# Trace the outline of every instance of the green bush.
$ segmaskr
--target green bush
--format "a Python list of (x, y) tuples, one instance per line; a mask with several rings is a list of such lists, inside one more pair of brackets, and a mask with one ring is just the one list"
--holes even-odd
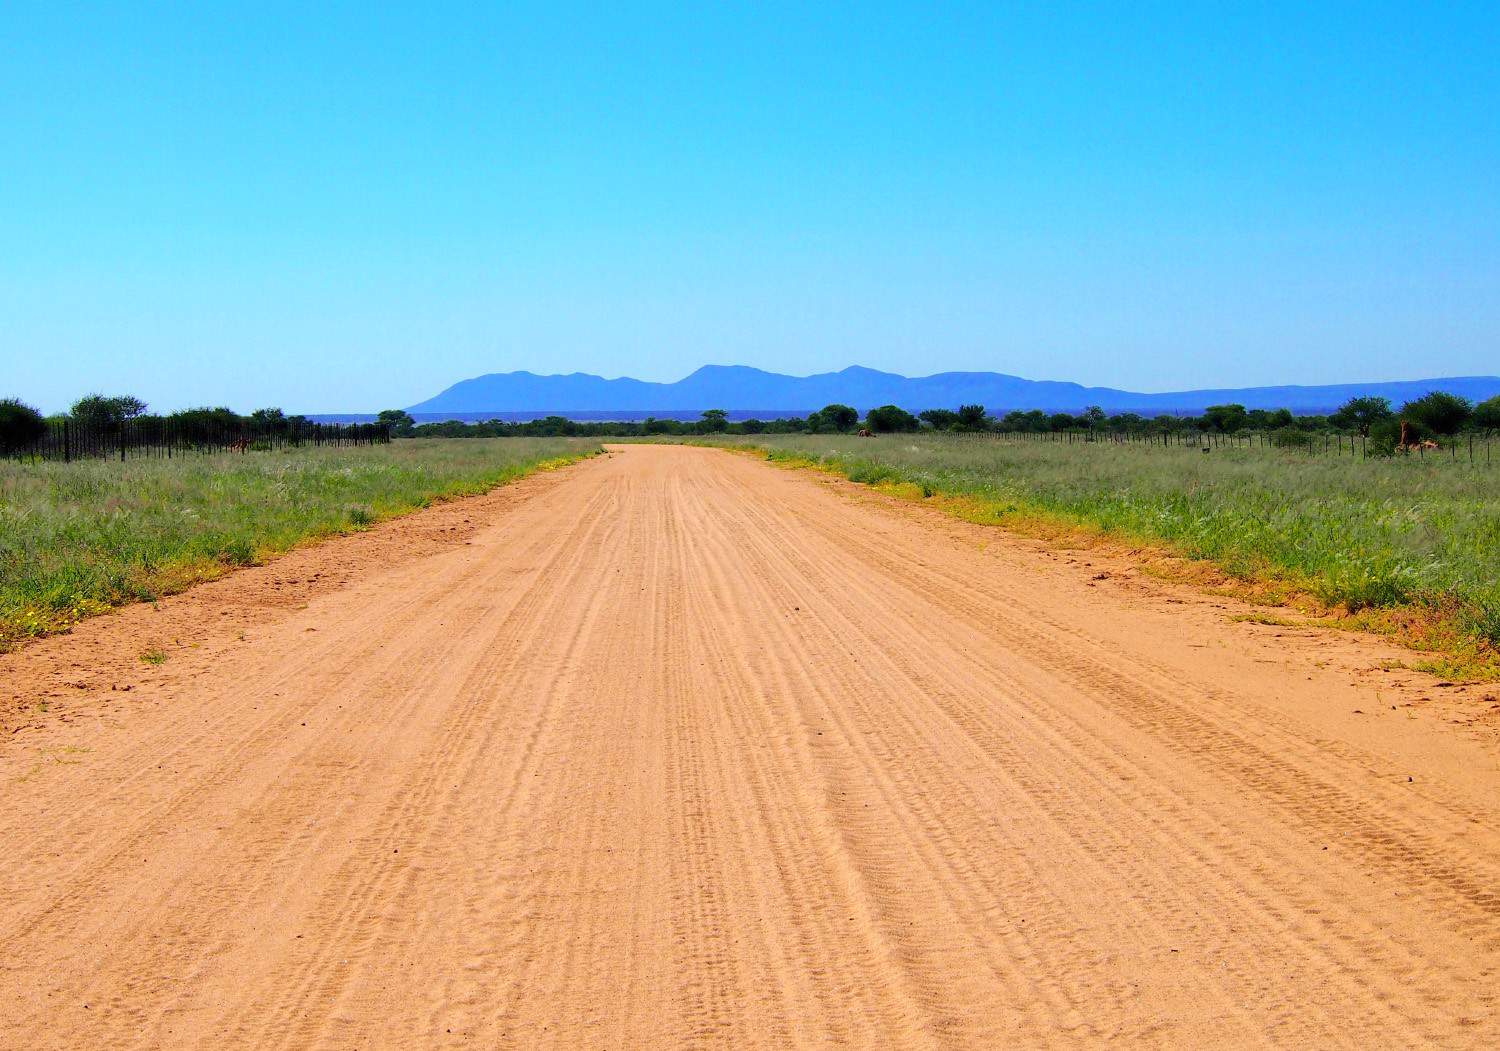
[(826, 406), (816, 414), (819, 429), (825, 428), (842, 432), (846, 432), (852, 429), (858, 421), (858, 414), (856, 410), (849, 406), (837, 403)]
[(979, 431), (985, 429), (987, 422), (987, 416), (985, 406), (978, 404), (965, 404), (960, 406), (953, 426), (955, 430), (964, 431)]
[(69, 415), (82, 425), (103, 430), (117, 429), (122, 422), (143, 415), (147, 407), (146, 403), (135, 397), (126, 395), (106, 396), (99, 394), (90, 394), (79, 399), (72, 405)]
[(14, 398), (0, 399), (0, 455), (10, 455), (32, 446), (46, 434), (46, 421), (38, 410)]
[(1442, 391), (1434, 391), (1403, 406), (1402, 415), (1407, 421), (1417, 423), (1438, 435), (1452, 435), (1459, 431), (1472, 413), (1472, 404), (1465, 398)]
[(895, 405), (889, 404), (868, 411), (866, 421), (870, 430), (885, 433), (901, 431), (916, 431), (921, 425), (916, 417)]
[(1478, 404), (1474, 409), (1470, 421), (1473, 426), (1485, 431), (1500, 431), (1500, 396), (1496, 396)]

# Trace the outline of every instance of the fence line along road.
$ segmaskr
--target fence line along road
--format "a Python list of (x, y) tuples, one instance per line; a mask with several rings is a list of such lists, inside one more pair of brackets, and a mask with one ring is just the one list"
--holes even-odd
[[(1164, 448), (1253, 449), (1308, 455), (1345, 455), (1368, 459), (1387, 458), (1372, 451), (1369, 439), (1363, 436), (1323, 433), (1285, 434), (1250, 431), (1232, 433), (1192, 432), (1138, 433), (1114, 431), (1070, 431), (1005, 431), (994, 434), (999, 440), (1013, 443), (1116, 444)], [(1397, 449), (1395, 455), (1448, 461), (1491, 464), (1498, 461), (1493, 452), (1494, 436), (1488, 432), (1480, 435), (1470, 432), (1442, 438), (1434, 449), (1416, 445), (1408, 450)]]
[(334, 424), (297, 421), (228, 423), (148, 418), (103, 425), (87, 425), (74, 420), (49, 421), (45, 434), (33, 444), (11, 451), (10, 456), (18, 460), (70, 462), (74, 460), (139, 457), (170, 458), (183, 455), (275, 449), (306, 446), (349, 446), (383, 444), (391, 440), (389, 426), (376, 423)]

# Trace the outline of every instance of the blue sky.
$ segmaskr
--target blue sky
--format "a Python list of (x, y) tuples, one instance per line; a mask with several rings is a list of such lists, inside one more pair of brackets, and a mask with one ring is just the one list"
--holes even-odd
[(908, 374), (977, 368), (1144, 390), (1500, 372), (1500, 21), (1486, 4), (676, 5), (329, 4), (95, 5), (20, 2), (0, 6), (0, 388), (55, 411), (88, 389), (135, 392), (160, 409), (207, 403), (337, 412), (411, 403), (474, 373), (523, 369), (676, 379), (702, 363), (740, 363), (800, 374), (858, 363)]

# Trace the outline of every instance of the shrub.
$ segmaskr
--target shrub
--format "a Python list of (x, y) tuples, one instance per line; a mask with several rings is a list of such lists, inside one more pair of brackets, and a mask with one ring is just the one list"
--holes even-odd
[(1288, 448), (1303, 448), (1311, 445), (1313, 440), (1311, 435), (1292, 426), (1284, 426), (1274, 431), (1271, 436), (1271, 440), (1277, 447)]
[(238, 436), (243, 428), (240, 417), (227, 407), (207, 408), (188, 409), (175, 413), (170, 418), (180, 439), (191, 444), (213, 444), (220, 443)]
[(958, 421), (958, 414), (949, 409), (929, 409), (918, 414), (918, 418), (937, 430), (951, 430)]
[(148, 406), (139, 399), (129, 395), (107, 396), (99, 394), (91, 394), (78, 399), (70, 409), (70, 417), (86, 426), (108, 430), (118, 428), (123, 421), (142, 415)]
[(708, 409), (703, 411), (701, 419), (695, 423), (694, 430), (700, 433), (722, 433), (728, 429), (727, 412), (722, 409)]
[(412, 437), (416, 425), (414, 419), (407, 411), (400, 409), (387, 409), (380, 412), (377, 417), (377, 422), (389, 427), (393, 436), (398, 437)]
[(1372, 424), (1368, 437), (1368, 442), (1365, 453), (1370, 456), (1383, 457), (1393, 456), (1400, 440), (1400, 423), (1392, 418)]
[(1481, 429), (1488, 431), (1500, 430), (1500, 394), (1476, 405), (1471, 418), (1472, 425)]
[(976, 431), (983, 430), (986, 425), (986, 411), (984, 406), (980, 404), (966, 404), (960, 406), (953, 426), (955, 430), (968, 431)]
[(1435, 391), (1404, 405), (1402, 415), (1410, 422), (1419, 423), (1436, 434), (1451, 435), (1457, 432), (1469, 418), (1473, 410), (1471, 403), (1465, 398), (1445, 392)]
[(895, 405), (889, 404), (870, 410), (867, 415), (867, 424), (870, 429), (877, 432), (916, 431), (920, 425), (916, 417)]
[(1336, 427), (1355, 430), (1362, 435), (1369, 436), (1372, 428), (1375, 424), (1391, 419), (1393, 415), (1389, 400), (1383, 397), (1368, 396), (1351, 398), (1333, 414), (1329, 418), (1329, 422)]
[(0, 399), (0, 455), (8, 455), (30, 447), (46, 434), (46, 423), (39, 411), (15, 398)]
[(1243, 405), (1231, 403), (1206, 407), (1202, 417), (1202, 424), (1205, 430), (1213, 430), (1224, 433), (1234, 433), (1243, 428), (1248, 422), (1248, 413)]
[(851, 430), (858, 421), (858, 414), (856, 410), (849, 406), (837, 403), (825, 406), (817, 415), (822, 425), (843, 432)]

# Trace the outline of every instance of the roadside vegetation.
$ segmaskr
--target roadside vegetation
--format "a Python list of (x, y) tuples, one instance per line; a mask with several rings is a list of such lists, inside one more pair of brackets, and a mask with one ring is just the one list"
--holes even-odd
[(1410, 646), (1434, 652), (1431, 669), (1450, 675), (1500, 678), (1500, 469), (1404, 456), (1382, 461), (1304, 456), (1274, 447), (1224, 447), (1206, 456), (1197, 448), (1113, 443), (1005, 442), (984, 434), (903, 433), (873, 441), (845, 435), (786, 435), (712, 439), (717, 444), (753, 446), (784, 465), (821, 467), (915, 500), (934, 501), (957, 515), (1035, 535), (1085, 542), (1122, 542), (1181, 557), (1213, 571), (1212, 582), (1259, 601), (1297, 605), (1345, 625), (1391, 633)]
[(1399, 452), (1403, 441), (1450, 447), (1474, 437), (1487, 441), (1500, 430), (1500, 396), (1475, 405), (1450, 393), (1435, 391), (1397, 408), (1381, 397), (1355, 397), (1330, 414), (1295, 415), (1289, 410), (1248, 409), (1238, 404), (1215, 405), (1196, 415), (1159, 415), (1149, 418), (1130, 412), (1110, 414), (1097, 407), (1084, 407), (1077, 413), (1016, 410), (992, 416), (983, 405), (963, 405), (955, 409), (930, 409), (914, 414), (892, 404), (870, 408), (862, 415), (852, 406), (834, 403), (804, 417), (730, 420), (724, 410), (710, 409), (695, 420), (649, 418), (639, 421), (576, 421), (559, 415), (529, 421), (417, 422), (403, 410), (386, 410), (378, 419), (397, 437), (689, 437), (719, 434), (841, 434), (864, 429), (874, 433), (981, 433), (1097, 439), (1106, 437), (1142, 442), (1232, 436), (1247, 439), (1253, 435), (1263, 445), (1306, 450), (1320, 447), (1321, 440), (1335, 436), (1360, 439), (1357, 447), (1364, 456), (1388, 456)]
[(533, 471), (570, 462), (599, 451), (597, 442), (569, 439), (466, 442), (406, 441), (384, 445), (334, 448), (301, 447), (243, 455), (235, 453), (119, 462), (106, 459), (68, 463), (0, 462), (0, 649), (26, 638), (65, 629), (81, 618), (127, 602), (152, 599), (285, 551), (302, 542), (361, 528), (439, 500), (480, 493)]
[[(941, 500), (953, 513), (1022, 530), (1145, 544), (1225, 575), (1243, 593), (1271, 602), (1290, 602), (1444, 655), (1434, 666), (1453, 674), (1500, 676), (1500, 462), (1493, 458), (1500, 418), (1500, 396), (1479, 404), (1437, 390), (1397, 408), (1381, 398), (1355, 398), (1326, 416), (1216, 404), (1197, 416), (1141, 416), (1086, 407), (1076, 414), (1014, 411), (995, 416), (979, 404), (911, 413), (889, 404), (864, 411), (836, 403), (803, 417), (733, 421), (716, 408), (691, 421), (581, 422), (558, 416), (524, 422), (418, 423), (402, 410), (386, 410), (373, 426), (395, 443), (333, 448), (252, 442), (249, 455), (202, 453), (171, 460), (26, 462), (22, 451), (51, 421), (14, 399), (0, 401), (0, 452), (21, 458), (0, 464), (0, 644), (53, 631), (109, 606), (166, 593), (329, 533), (358, 528), (437, 499), (482, 491), (545, 464), (590, 454), (600, 438), (704, 440), (755, 446), (781, 462), (823, 467), (918, 499)], [(89, 395), (64, 416), (74, 425), (108, 429), (154, 420), (134, 397)], [(159, 418), (183, 433), (217, 420), (292, 435), (307, 422), (267, 408), (242, 418), (225, 409), (200, 409)]]

